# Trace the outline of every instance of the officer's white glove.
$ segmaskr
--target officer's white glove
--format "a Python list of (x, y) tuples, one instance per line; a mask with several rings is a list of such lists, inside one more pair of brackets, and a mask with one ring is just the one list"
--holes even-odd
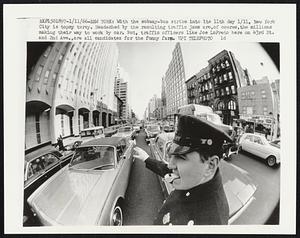
[(139, 147), (135, 147), (134, 150), (135, 153), (133, 155), (134, 158), (144, 161), (148, 158), (149, 158), (149, 156), (146, 151), (145, 151)]

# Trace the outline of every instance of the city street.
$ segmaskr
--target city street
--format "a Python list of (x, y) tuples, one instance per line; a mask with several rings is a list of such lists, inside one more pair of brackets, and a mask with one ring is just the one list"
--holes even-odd
[[(243, 216), (239, 217), (233, 224), (261, 224), (267, 221), (271, 213), (270, 213), (275, 207), (279, 198), (280, 188), (280, 168), (270, 168), (264, 163), (266, 162), (247, 153), (242, 152), (238, 155), (233, 155), (233, 159), (229, 162), (247, 171), (257, 186), (257, 190), (255, 194), (255, 199), (246, 210)], [(157, 177), (152, 172), (145, 168), (145, 165), (141, 162), (136, 160), (132, 168), (130, 180), (124, 207), (125, 225), (151, 225), (163, 201), (163, 197)], [(150, 153), (150, 149), (145, 142), (145, 134), (143, 130), (136, 138), (137, 145)], [(259, 215), (257, 208), (259, 205)]]
[[(152, 172), (146, 168), (144, 163), (138, 160), (135, 160), (132, 169), (128, 187), (127, 192), (127, 196), (125, 200), (124, 211), (124, 225), (152, 225), (155, 217), (163, 202), (163, 196), (162, 192), (157, 176)], [(145, 133), (142, 129), (141, 132), (137, 135), (136, 139), (137, 145), (143, 149), (150, 155), (150, 147), (146, 144), (145, 139)]]

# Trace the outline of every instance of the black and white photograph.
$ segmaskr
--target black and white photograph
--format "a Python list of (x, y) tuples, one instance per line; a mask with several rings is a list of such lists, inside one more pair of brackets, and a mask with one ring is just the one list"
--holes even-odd
[[(87, 225), (185, 225), (191, 223), (197, 225), (240, 224), (279, 224), (280, 184), (280, 81), (278, 57), (273, 61), (263, 46), (272, 49), (274, 55), (279, 55), (279, 44), (242, 43), (233, 45), (212, 43), (145, 43), (63, 42), (27, 42), (26, 115), (24, 177), (24, 226)], [(159, 162), (157, 166), (165, 166), (162, 172), (152, 167), (154, 173), (146, 171), (143, 156), (149, 157), (151, 163)]]
[[(42, 4), (41, 11), (15, 12), (13, 7), (7, 7), (4, 15), (5, 21), (4, 55), (7, 60), (4, 68), (5, 128), (6, 133), (4, 167), (5, 187), (6, 233), (60, 233), (118, 233), (123, 231), (137, 233), (165, 232), (174, 233), (264, 234), (293, 233), (296, 204), (295, 147), (296, 136), (294, 102), (296, 78), (294, 72), (296, 65), (292, 53), (293, 37), (284, 38), (283, 17), (275, 14), (280, 8), (277, 4), (263, 19), (261, 7), (254, 17), (234, 18), (226, 14), (210, 19), (207, 11), (213, 6), (183, 5), (183, 9), (190, 9), (190, 15), (175, 16), (172, 10), (163, 18), (167, 6), (152, 5), (148, 10), (140, 6), (129, 15), (128, 6), (119, 6), (125, 13), (115, 12), (111, 17), (112, 5), (95, 5), (89, 16), (85, 14), (76, 17), (75, 11), (65, 16), (61, 15), (66, 6), (61, 8), (54, 14), (54, 8)], [(241, 5), (239, 14), (254, 11), (254, 6), (248, 9)], [(197, 17), (197, 9), (206, 12), (204, 18)], [(178, 11), (179, 5), (169, 5), (170, 9)], [(71, 7), (79, 13), (80, 5)], [(287, 7), (283, 12), (293, 12)], [(18, 41), (14, 48), (7, 48)], [(97, 15), (98, 9), (104, 16)], [(47, 8), (51, 14), (44, 14)], [(157, 10), (157, 16), (150, 15)], [(83, 4), (81, 9), (89, 9)], [(20, 29), (12, 32), (8, 29)], [(15, 62), (17, 67), (10, 67)]]

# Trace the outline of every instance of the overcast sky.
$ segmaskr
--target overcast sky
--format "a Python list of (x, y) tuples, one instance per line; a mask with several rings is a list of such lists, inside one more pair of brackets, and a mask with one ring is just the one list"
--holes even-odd
[[(130, 89), (130, 100), (133, 111), (138, 115), (139, 119), (143, 119), (143, 114), (150, 99), (155, 93), (159, 98), (161, 95), (161, 80), (166, 72), (172, 57), (172, 52), (176, 43), (131, 43), (118, 43), (119, 51), (119, 61), (120, 65), (128, 74), (127, 79)], [(208, 60), (224, 49), (232, 51), (243, 68), (247, 68), (253, 79), (260, 79), (265, 75), (271, 80), (279, 79), (279, 72), (268, 55), (258, 43), (213, 43), (181, 43), (185, 65), (186, 79), (195, 74), (208, 65)]]

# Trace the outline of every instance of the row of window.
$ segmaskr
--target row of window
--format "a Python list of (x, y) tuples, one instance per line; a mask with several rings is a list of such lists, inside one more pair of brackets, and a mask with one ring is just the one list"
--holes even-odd
[[(233, 75), (231, 71), (227, 72), (229, 73), (224, 73), (224, 74), (214, 78), (213, 81), (215, 85), (222, 84), (224, 82), (228, 82), (226, 81), (231, 80), (233, 79)], [(207, 90), (212, 88), (212, 82), (210, 81), (205, 83), (201, 86), (203, 91), (204, 90), (203, 87)], [(201, 84), (202, 82), (203, 81), (199, 80), (188, 85), (188, 89), (192, 89), (196, 87), (198, 85), (196, 84)]]
[[(235, 85), (230, 85), (232, 86), (227, 86), (223, 88), (219, 89), (216, 89), (215, 92), (216, 97), (218, 97), (228, 95), (235, 95), (237, 93)], [(194, 91), (189, 91), (188, 94), (189, 97), (196, 96), (200, 95), (207, 90), (208, 90), (208, 86), (207, 88), (204, 89), (206, 90), (202, 90), (202, 92), (200, 87), (197, 94), (197, 91), (193, 90)]]
[(212, 67), (212, 72), (214, 73), (220, 71), (220, 70), (230, 66), (229, 60), (228, 59), (224, 59)]
[[(241, 99), (252, 99), (256, 98), (256, 96), (255, 91), (247, 91), (245, 92), (241, 92)], [(266, 92), (263, 88), (261, 91), (261, 98), (265, 99), (267, 98), (266, 93)]]
[[(242, 113), (245, 114), (251, 115), (255, 114), (259, 114), (262, 112), (257, 112), (255, 108), (247, 106), (243, 106), (242, 109)], [(265, 106), (263, 108), (263, 115), (269, 115), (268, 108), (269, 107)]]

